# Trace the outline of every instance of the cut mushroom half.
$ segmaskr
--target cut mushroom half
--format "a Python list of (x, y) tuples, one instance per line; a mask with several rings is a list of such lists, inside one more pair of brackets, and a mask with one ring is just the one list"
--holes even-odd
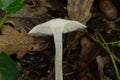
[(63, 76), (62, 63), (62, 57), (63, 49), (62, 38), (62, 34), (65, 33), (71, 32), (77, 30), (82, 30), (86, 28), (87, 26), (84, 25), (77, 21), (67, 20), (59, 18), (55, 18), (57, 19), (53, 19), (44, 23), (37, 25), (29, 32), (30, 35), (35, 36), (49, 35), (53, 35), (55, 44), (55, 54), (56, 52), (55, 57), (55, 80), (63, 80)]

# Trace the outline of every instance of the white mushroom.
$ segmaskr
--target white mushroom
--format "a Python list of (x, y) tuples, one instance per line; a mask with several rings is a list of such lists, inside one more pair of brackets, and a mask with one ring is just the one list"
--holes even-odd
[(38, 25), (33, 28), (29, 33), (30, 35), (35, 36), (49, 35), (53, 35), (55, 44), (55, 54), (56, 52), (55, 57), (55, 80), (63, 80), (63, 76), (62, 63), (62, 55), (63, 49), (62, 38), (62, 34), (65, 33), (70, 32), (81, 29), (85, 29), (86, 27), (86, 26), (77, 21), (66, 20), (64, 19), (56, 18), (58, 19), (53, 19), (49, 21)]

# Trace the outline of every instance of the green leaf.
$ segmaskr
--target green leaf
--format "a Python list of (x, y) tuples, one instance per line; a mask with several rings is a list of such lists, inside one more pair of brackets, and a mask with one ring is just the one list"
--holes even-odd
[(116, 45), (119, 47), (120, 47), (120, 42)]
[(17, 80), (18, 76), (19, 76), (19, 72), (14, 61), (6, 54), (2, 52), (0, 54), (0, 77), (1, 79), (0, 80)]
[(5, 11), (6, 14), (10, 14), (15, 13), (21, 9), (24, 5), (23, 0), (0, 0), (0, 8), (4, 11)]
[(0, 2), (0, 8), (4, 6), (3, 5), (1, 1)]

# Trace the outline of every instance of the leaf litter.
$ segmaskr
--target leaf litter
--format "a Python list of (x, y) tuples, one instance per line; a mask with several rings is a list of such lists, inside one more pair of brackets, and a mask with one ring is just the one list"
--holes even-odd
[[(20, 32), (8, 25), (4, 25), (1, 30), (0, 41), (0, 46), (1, 44), (0, 49), (0, 51), (4, 51), (5, 52), (9, 55), (17, 54), (17, 58), (19, 59), (23, 57), (26, 53), (32, 49), (33, 50), (37, 50), (35, 49), (39, 50), (43, 48), (39, 46), (42, 46), (38, 44), (38, 45), (35, 44), (39, 42), (37, 41), (35, 41), (34, 38), (27, 34), (27, 33), (23, 27), (22, 29), (21, 27)], [(44, 43), (44, 41), (40, 42), (43, 43)]]

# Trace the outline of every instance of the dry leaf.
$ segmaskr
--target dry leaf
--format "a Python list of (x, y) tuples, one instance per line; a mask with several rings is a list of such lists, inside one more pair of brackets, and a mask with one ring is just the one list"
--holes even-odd
[(35, 37), (37, 38), (34, 38), (34, 43), (31, 51), (41, 51), (48, 47), (49, 43), (50, 42), (46, 42), (43, 38), (39, 37)]
[(87, 75), (88, 73), (88, 69), (89, 71), (88, 66), (85, 62), (80, 61), (78, 62), (79, 72), (80, 72), (79, 75), (79, 80), (90, 80), (89, 76)]
[(80, 44), (81, 46), (81, 55), (80, 56), (82, 61), (87, 62), (85, 63), (89, 63), (95, 59), (98, 54), (99, 54), (101, 50), (100, 46), (96, 43), (92, 42), (86, 37), (82, 37), (81, 40)]
[(17, 58), (21, 58), (22, 57), (32, 48), (33, 44), (34, 41), (32, 37), (28, 35), (26, 31), (22, 28), (21, 27), (20, 32), (17, 31), (13, 28), (7, 25), (4, 25), (2, 29), (1, 28), (0, 43), (0, 51), (4, 51), (5, 52), (9, 55), (11, 55), (17, 53)]
[(39, 7), (52, 8), (52, 5), (51, 5), (49, 0), (24, 0), (25, 3), (29, 5), (29, 7), (36, 8), (34, 7)]
[(104, 74), (104, 70), (103, 72), (104, 68), (104, 63), (103, 59), (100, 55), (96, 57), (96, 59), (98, 66), (99, 75), (101, 80), (104, 80), (105, 75)]
[(94, 0), (68, 0), (67, 8), (68, 12), (68, 15), (70, 19), (79, 21), (85, 24), (91, 17), (90, 8), (91, 10), (92, 5)]

